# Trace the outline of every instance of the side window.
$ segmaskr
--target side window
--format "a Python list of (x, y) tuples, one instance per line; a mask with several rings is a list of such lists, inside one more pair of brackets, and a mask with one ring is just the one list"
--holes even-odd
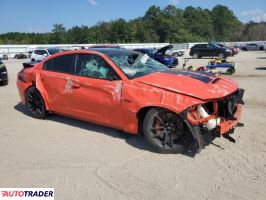
[(104, 59), (97, 55), (91, 54), (79, 54), (76, 66), (76, 72), (75, 74), (79, 76), (85, 76), (87, 77), (100, 79), (111, 80), (115, 78), (117, 78), (117, 76), (113, 69), (112, 68)]
[(75, 66), (75, 59), (74, 61), (75, 55), (71, 54), (72, 55), (65, 55), (54, 58), (49, 60), (44, 63), (44, 69), (48, 71), (61, 72), (59, 73), (73, 74)]

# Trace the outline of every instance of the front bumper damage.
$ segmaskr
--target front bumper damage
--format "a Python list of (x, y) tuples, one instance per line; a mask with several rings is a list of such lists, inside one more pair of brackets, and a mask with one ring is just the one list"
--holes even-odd
[[(222, 136), (232, 142), (236, 141), (229, 135), (233, 133), (236, 126), (242, 127), (244, 125), (241, 123), (239, 123), (242, 109), (243, 101), (244, 89), (238, 89), (238, 90), (224, 99), (219, 101), (212, 102), (213, 106), (211, 113), (202, 118), (203, 114), (199, 113), (199, 109), (195, 108), (191, 110), (186, 110), (182, 115), (194, 139), (195, 144), (198, 154), (205, 146), (205, 142), (203, 138), (203, 132), (207, 132), (216, 137)], [(213, 123), (217, 123), (214, 126)], [(211, 126), (209, 125), (211, 121)]]

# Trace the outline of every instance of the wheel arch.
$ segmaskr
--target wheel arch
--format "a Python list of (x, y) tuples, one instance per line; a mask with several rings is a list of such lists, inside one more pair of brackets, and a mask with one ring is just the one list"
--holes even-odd
[(170, 107), (163, 105), (147, 105), (147, 106), (140, 108), (136, 114), (137, 115), (138, 123), (138, 132), (139, 134), (143, 134), (143, 121), (148, 111), (153, 108), (156, 108), (168, 110), (172, 112), (178, 114), (182, 113), (176, 110), (171, 107)]
[[(33, 81), (32, 84), (27, 87), (24, 92), (24, 97), (26, 97), (26, 95), (27, 92), (30, 88), (35, 87), (36, 89), (40, 94), (43, 99), (47, 110), (50, 110), (50, 108), (47, 102), (46, 96), (44, 95), (40, 89), (40, 88), (37, 87), (36, 82)], [(25, 99), (25, 104), (26, 102), (26, 98)]]

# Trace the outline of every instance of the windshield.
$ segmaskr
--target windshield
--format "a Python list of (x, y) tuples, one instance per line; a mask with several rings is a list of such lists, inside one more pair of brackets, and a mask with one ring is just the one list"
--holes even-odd
[(47, 49), (50, 55), (52, 55), (59, 52), (61, 51), (58, 49)]
[(120, 68), (129, 79), (131, 79), (139, 77), (156, 72), (162, 71), (169, 70), (166, 66), (158, 62), (151, 58), (146, 54), (141, 54), (136, 52), (132, 52), (128, 51), (130, 52), (121, 52), (117, 54), (114, 54), (108, 55), (111, 60)]

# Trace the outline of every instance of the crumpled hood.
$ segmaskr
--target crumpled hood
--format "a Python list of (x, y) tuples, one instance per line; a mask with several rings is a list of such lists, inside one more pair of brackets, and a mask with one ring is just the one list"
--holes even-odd
[(198, 98), (202, 100), (215, 99), (221, 98), (230, 94), (234, 92), (238, 88), (238, 84), (228, 79), (224, 78), (216, 78), (213, 74), (200, 72), (196, 71), (176, 70), (168, 70), (170, 71), (165, 71), (153, 73), (136, 79), (135, 80), (141, 83), (156, 87), (170, 91)]

